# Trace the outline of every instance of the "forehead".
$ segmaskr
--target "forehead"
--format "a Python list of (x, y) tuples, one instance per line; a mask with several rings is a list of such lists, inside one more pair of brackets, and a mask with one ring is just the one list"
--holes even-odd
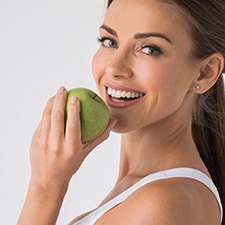
[(118, 31), (124, 31), (128, 34), (129, 32), (133, 33), (154, 31), (155, 32), (162, 32), (173, 35), (173, 33), (180, 35), (187, 35), (188, 31), (185, 19), (179, 11), (175, 8), (164, 3), (160, 0), (114, 0), (107, 11), (104, 21), (104, 25), (105, 24)]

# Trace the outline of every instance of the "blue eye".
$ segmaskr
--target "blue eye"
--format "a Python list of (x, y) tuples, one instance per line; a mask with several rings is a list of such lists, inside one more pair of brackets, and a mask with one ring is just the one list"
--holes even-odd
[(117, 48), (118, 47), (116, 41), (112, 39), (105, 37), (103, 38), (98, 38), (98, 43), (99, 41), (102, 45), (102, 46), (110, 48)]
[(153, 46), (143, 46), (142, 48), (142, 52), (146, 54), (147, 55), (158, 55), (163, 52), (157, 47)]

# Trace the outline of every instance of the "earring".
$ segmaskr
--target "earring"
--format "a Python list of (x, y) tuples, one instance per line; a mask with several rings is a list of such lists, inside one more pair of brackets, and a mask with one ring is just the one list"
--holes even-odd
[(201, 85), (197, 85), (196, 88), (198, 90), (202, 89), (201, 88)]

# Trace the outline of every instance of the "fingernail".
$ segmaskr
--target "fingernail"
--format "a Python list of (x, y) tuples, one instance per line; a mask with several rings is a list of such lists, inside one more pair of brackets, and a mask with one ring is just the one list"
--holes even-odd
[(75, 104), (78, 100), (76, 96), (72, 96), (71, 101), (69, 101), (73, 104)]
[(62, 86), (58, 89), (58, 93), (63, 93), (65, 90), (66, 89)]

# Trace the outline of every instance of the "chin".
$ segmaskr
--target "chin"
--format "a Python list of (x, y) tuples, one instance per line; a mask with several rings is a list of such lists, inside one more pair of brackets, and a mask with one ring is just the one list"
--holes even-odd
[(133, 129), (131, 129), (131, 128), (128, 123), (127, 125), (124, 120), (123, 122), (121, 119), (118, 119), (118, 120), (117, 124), (113, 127), (112, 131), (115, 133), (122, 134), (131, 132)]

